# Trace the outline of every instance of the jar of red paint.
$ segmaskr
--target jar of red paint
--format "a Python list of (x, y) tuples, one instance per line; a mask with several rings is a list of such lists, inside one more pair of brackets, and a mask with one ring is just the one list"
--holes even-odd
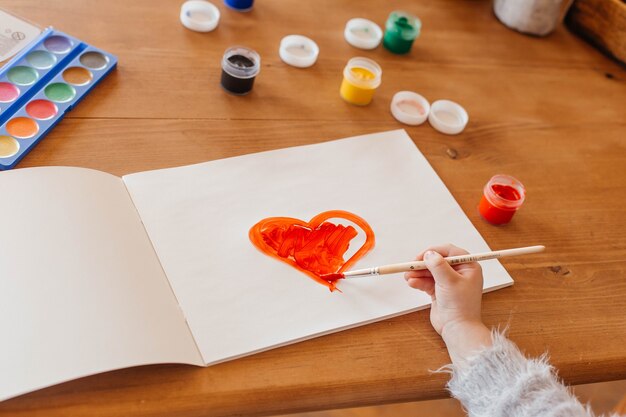
[(525, 189), (522, 183), (513, 177), (506, 175), (494, 175), (485, 186), (483, 192), (483, 196), (478, 207), (481, 215), (488, 222), (495, 225), (500, 225), (508, 223), (512, 218), (516, 211), (520, 208), (524, 201), (525, 197)]

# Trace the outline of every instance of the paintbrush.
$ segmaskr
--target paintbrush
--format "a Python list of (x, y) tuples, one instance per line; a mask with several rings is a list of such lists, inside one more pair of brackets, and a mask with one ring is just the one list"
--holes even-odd
[[(381, 275), (427, 269), (426, 263), (422, 261), (409, 262), (385, 265), (376, 267), (349, 271), (338, 273), (322, 275), (321, 278), (331, 283), (343, 278), (356, 278), (377, 275)], [(494, 251), (446, 257), (443, 259), (451, 265), (481, 261), (504, 257), (531, 254), (541, 252), (545, 249), (543, 245), (533, 246)]]

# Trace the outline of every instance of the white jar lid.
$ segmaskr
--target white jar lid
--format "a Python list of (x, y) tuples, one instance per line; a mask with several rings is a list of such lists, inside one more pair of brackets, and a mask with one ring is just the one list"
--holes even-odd
[(464, 108), (457, 103), (447, 100), (439, 100), (432, 103), (428, 119), (432, 127), (444, 134), (454, 135), (463, 131), (467, 124), (469, 119), (468, 114)]
[(425, 122), (429, 115), (430, 109), (430, 105), (427, 99), (417, 93), (409, 91), (399, 91), (393, 97), (391, 103), (391, 112), (395, 119), (402, 123), (409, 125), (419, 125)]
[(180, 19), (182, 24), (188, 29), (199, 32), (209, 32), (215, 29), (219, 22), (220, 16), (220, 12), (218, 8), (210, 2), (202, 0), (191, 0), (184, 2), (181, 8)]
[(286, 63), (295, 67), (304, 68), (312, 66), (317, 60), (319, 53), (319, 46), (311, 39), (301, 35), (288, 35), (281, 40), (279, 51), (280, 58)]
[(375, 23), (367, 19), (361, 18), (353, 18), (347, 22), (344, 32), (344, 36), (347, 42), (351, 45), (358, 48), (368, 50), (376, 48), (381, 42), (383, 35), (382, 29)]

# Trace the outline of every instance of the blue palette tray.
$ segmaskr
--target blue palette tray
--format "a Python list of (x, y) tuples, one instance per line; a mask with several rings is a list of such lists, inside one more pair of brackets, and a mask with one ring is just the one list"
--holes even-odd
[(30, 45), (12, 58), (0, 71), (0, 170), (12, 169), (51, 129), (107, 75), (117, 66), (117, 57), (98, 49), (62, 32), (48, 28)]

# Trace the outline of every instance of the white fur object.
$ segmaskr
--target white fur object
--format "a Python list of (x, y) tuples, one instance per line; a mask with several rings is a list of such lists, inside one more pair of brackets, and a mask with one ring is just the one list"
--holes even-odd
[(559, 21), (561, 14), (561, 6), (564, 0), (494, 0), (494, 11), (499, 20), (508, 27), (522, 32), (535, 35), (544, 36), (553, 31)]
[(493, 339), (493, 346), (479, 352), (468, 360), (467, 364), (461, 368), (450, 365), (445, 369), (453, 374), (448, 384), (448, 388), (452, 395), (460, 401), (470, 417), (594, 417), (593, 411), (581, 404), (566, 386), (562, 384), (549, 364), (545, 355), (536, 359), (527, 359), (518, 348), (501, 333), (494, 331), (492, 335)]

